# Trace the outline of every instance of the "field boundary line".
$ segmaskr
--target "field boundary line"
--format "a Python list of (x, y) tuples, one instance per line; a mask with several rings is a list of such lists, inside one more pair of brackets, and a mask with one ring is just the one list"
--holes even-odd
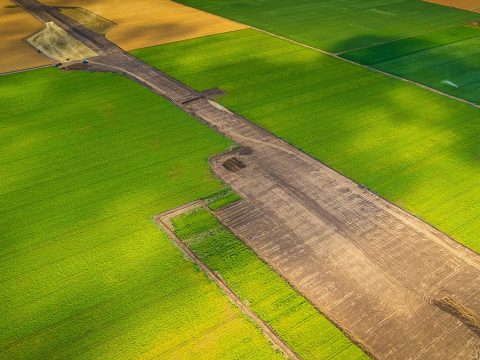
[(347, 54), (347, 53), (365, 49), (382, 45), (392, 43), (399, 41), (413, 38), (421, 36), (426, 35), (439, 31), (451, 29), (462, 26), (465, 26), (465, 24), (457, 24), (459, 25), (454, 25), (438, 28), (437, 29), (424, 32), (413, 35), (410, 35), (391, 40), (382, 41), (373, 43), (373, 44), (351, 49), (338, 52), (331, 54), (340, 55)]
[(52, 63), (47, 65), (43, 65), (32, 67), (16, 70), (11, 71), (3, 72), (0, 73), (0, 76), (5, 76), (14, 74), (21, 73), (29, 71), (37, 70), (46, 68), (55, 67), (54, 63), (52, 61)]
[[(243, 30), (251, 29), (297, 45), (308, 49), (313, 50), (332, 57), (357, 66), (382, 74), (386, 76), (412, 84), (435, 93), (480, 109), (480, 105), (470, 101), (463, 99), (428, 86), (400, 76), (396, 75), (374, 68), (370, 66), (355, 62), (344, 58), (338, 55), (355, 50), (359, 50), (363, 48), (354, 49), (337, 53), (333, 53), (289, 38), (260, 28), (237, 21), (227, 17), (221, 16), (226, 19), (245, 25), (247, 28)], [(438, 29), (416, 35), (406, 37), (395, 40), (384, 42), (386, 43), (395, 42), (395, 41), (409, 38), (430, 33), (439, 30), (448, 29), (457, 26), (461, 26), (461, 24)], [(208, 13), (210, 12), (191, 6), (190, 7)], [(370, 46), (363, 47), (365, 48), (383, 44), (385, 43), (378, 43)], [(211, 14), (215, 15), (217, 14), (209, 13)], [(189, 5), (181, 4), (187, 6)]]
[(344, 58), (334, 53), (329, 52), (301, 42), (279, 35), (255, 27), (251, 27), (251, 29), (258, 31), (277, 38), (311, 50), (313, 50), (323, 54), (337, 59), (384, 75), (388, 77), (412, 84), (424, 89), (449, 98), (466, 104), (480, 109), (480, 105), (470, 101), (457, 97), (420, 83), (374, 68), (370, 66), (355, 62)]
[[(470, 101), (454, 96), (420, 83), (389, 73), (383, 71), (369, 66), (346, 59), (338, 55), (351, 51), (363, 49), (362, 48), (354, 49), (337, 53), (333, 53), (289, 38), (282, 35), (276, 34), (266, 30), (234, 20), (227, 17), (223, 17), (226, 19), (237, 22), (246, 26), (249, 28), (286, 41), (321, 53), (360, 67), (385, 75), (389, 77), (409, 83), (430, 91), (467, 104), (480, 109), (480, 105)], [(409, 36), (395, 40), (384, 42), (388, 43), (396, 41), (430, 33), (438, 30), (442, 30), (452, 28), (456, 26), (461, 26), (461, 24), (421, 33), (417, 35)], [(363, 48), (384, 44), (380, 42)], [(192, 8), (206, 12), (209, 12), (192, 6)]]
[(173, 225), (171, 220), (175, 217), (193, 210), (202, 208), (212, 213), (204, 200), (198, 200), (181, 206), (152, 217), (155, 222), (170, 238), (179, 249), (209, 277), (222, 291), (235, 306), (247, 317), (260, 328), (261, 332), (266, 336), (268, 340), (286, 356), (290, 359), (295, 360), (302, 360), (275, 332), (272, 328), (241, 300), (223, 279), (220, 274), (212, 270), (174, 233)]

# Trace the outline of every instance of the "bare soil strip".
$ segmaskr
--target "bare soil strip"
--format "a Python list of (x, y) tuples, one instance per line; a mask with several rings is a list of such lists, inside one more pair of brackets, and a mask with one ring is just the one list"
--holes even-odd
[(455, 8), (471, 11), (476, 12), (480, 12), (480, 4), (479, 0), (424, 0), (424, 1), (437, 4)]
[(295, 353), (273, 330), (270, 326), (266, 323), (242, 301), (224, 281), (221, 276), (213, 271), (180, 239), (175, 235), (171, 220), (175, 217), (201, 207), (202, 208), (209, 209), (203, 201), (196, 201), (156, 216), (155, 215), (154, 220), (161, 229), (169, 236), (185, 255), (201, 269), (211, 280), (215, 282), (229, 299), (235, 305), (252, 321), (257, 325), (274, 346), (283, 352), (289, 359), (301, 360)]
[[(245, 199), (217, 212), (219, 219), (323, 313), (371, 355), (383, 359), (478, 359), (480, 352), (480, 337), (464, 319), (439, 308), (434, 301), (445, 295), (455, 300), (456, 309), (468, 309), (468, 318), (477, 319), (480, 313), (480, 256), (417, 218), (388, 202), (292, 146), (158, 70), (129, 55), (97, 34), (86, 29), (32, 0), (15, 0), (41, 19), (54, 19), (73, 36), (102, 51), (105, 55), (94, 58), (89, 64), (72, 64), (67, 69), (114, 72), (127, 76), (169, 100), (250, 151), (239, 150), (213, 158), (211, 162), (214, 172)], [(223, 164), (233, 157), (238, 158), (230, 172)]]
[(441, 294), (448, 294), (476, 314), (480, 313), (480, 257), (430, 226), (372, 193), (269, 133), (157, 70), (126, 54), (112, 54), (95, 58), (87, 65), (71, 65), (70, 69), (117, 72), (131, 78), (168, 99), (250, 151), (241, 150), (213, 158), (211, 164), (216, 174), (245, 199), (217, 212), (218, 218), (264, 260), (352, 339), (374, 357), (383, 359), (428, 358), (473, 359), (480, 350), (480, 338), (464, 321), (438, 308), (433, 302)]

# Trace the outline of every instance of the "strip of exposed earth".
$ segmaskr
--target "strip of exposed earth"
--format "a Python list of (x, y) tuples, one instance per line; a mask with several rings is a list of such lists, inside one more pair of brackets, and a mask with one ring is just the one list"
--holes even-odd
[(113, 44), (101, 49), (106, 39), (97, 34), (93, 37), (74, 21), (58, 14), (52, 17), (49, 9), (34, 0), (15, 0), (19, 5), (43, 18), (55, 22), (86, 45), (93, 44), (103, 55), (90, 59), (89, 64), (66, 64), (65, 69), (112, 72), (126, 76), (159, 94), (242, 146), (239, 150), (212, 158), (211, 166), (217, 175), (243, 197), (242, 201), (217, 212), (218, 219), (351, 338), (373, 357), (384, 359), (478, 359), (480, 355), (480, 337), (462, 317), (438, 305), (440, 299), (449, 298), (458, 308), (466, 309), (477, 318), (480, 311), (480, 256), (424, 222), (364, 188), (244, 118), (232, 112), (178, 81), (123, 51)]

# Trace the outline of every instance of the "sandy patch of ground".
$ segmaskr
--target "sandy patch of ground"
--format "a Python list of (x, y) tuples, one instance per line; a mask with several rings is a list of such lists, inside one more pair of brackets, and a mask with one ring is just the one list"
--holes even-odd
[(480, 12), (480, 0), (424, 0), (424, 1), (438, 4), (451, 7), (477, 12)]
[(66, 15), (71, 18), (75, 20), (84, 26), (96, 32), (101, 34), (105, 34), (115, 26), (116, 24), (94, 13), (82, 8), (65, 8), (60, 11)]
[(108, 0), (44, 0), (43, 4), (55, 6), (81, 7), (118, 24), (107, 33), (107, 38), (126, 50), (130, 50), (203, 36), (242, 29), (247, 26), (167, 0), (118, 0), (114, 1)]
[(32, 16), (21, 8), (17, 7), (11, 2), (7, 0), (0, 0), (0, 32), (1, 36), (0, 47), (0, 73), (15, 71), (28, 68), (46, 65), (52, 63), (47, 58), (40, 54), (23, 39), (42, 28), (42, 24)]
[(97, 55), (95, 52), (73, 37), (53, 22), (47, 22), (43, 30), (35, 34), (28, 39), (28, 42), (37, 49), (50, 58), (57, 61), (62, 62), (77, 60), (92, 57)]

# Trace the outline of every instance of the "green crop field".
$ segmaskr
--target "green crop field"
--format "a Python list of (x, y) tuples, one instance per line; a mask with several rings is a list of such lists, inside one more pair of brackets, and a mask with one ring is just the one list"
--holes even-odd
[(463, 24), (470, 20), (480, 18), (479, 14), (415, 0), (299, 0), (295, 1), (285, 0), (179, 0), (181, 3), (232, 19), (270, 32), (288, 37), (294, 40), (332, 52), (340, 52), (361, 47), (423, 33), (450, 26)]
[(231, 145), (228, 141), (153, 93), (131, 81), (111, 74), (63, 73), (53, 68), (0, 77), (0, 160), (2, 171), (0, 182), (1, 240), (0, 359), (58, 359), (77, 358), (119, 359), (159, 357), (163, 359), (247, 359), (282, 359), (259, 330), (232, 305), (224, 294), (185, 258), (156, 227), (151, 217), (160, 212), (222, 190), (224, 186), (212, 176), (206, 158), (225, 150)]
[(480, 189), (479, 144), (480, 126), (478, 109), (418, 87), (253, 30), (244, 30), (235, 32), (164, 45), (136, 51), (136, 55), (199, 90), (218, 86), (228, 94), (220, 100), (222, 104), (264, 127), (291, 143), (453, 236), (462, 243), (480, 253)]
[(351, 360), (368, 358), (359, 348), (352, 343), (336, 328), (280, 277), (264, 263), (249, 249), (218, 222), (215, 217), (204, 209), (200, 209), (193, 212), (181, 215), (173, 220), (177, 235), (196, 253), (209, 268), (219, 273), (240, 298), (247, 302), (253, 310), (278, 333), (302, 359), (340, 359)]
[(437, 31), (416, 37), (405, 39), (342, 54), (342, 57), (421, 83), (453, 95), (473, 102), (480, 103), (480, 27), (460, 26)]

